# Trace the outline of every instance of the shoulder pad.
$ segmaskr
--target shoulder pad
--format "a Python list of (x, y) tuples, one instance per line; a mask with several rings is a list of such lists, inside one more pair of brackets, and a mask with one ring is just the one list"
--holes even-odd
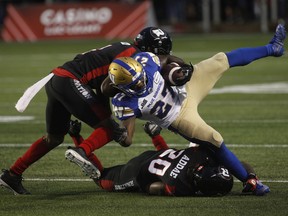
[(112, 106), (113, 110), (116, 117), (121, 120), (125, 120), (126, 119), (134, 116), (135, 115), (132, 109), (128, 107), (120, 107), (113, 105)]

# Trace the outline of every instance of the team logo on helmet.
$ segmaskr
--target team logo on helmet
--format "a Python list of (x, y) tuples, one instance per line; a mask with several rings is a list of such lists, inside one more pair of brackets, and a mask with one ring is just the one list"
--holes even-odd
[(191, 171), (192, 173), (192, 178), (194, 182), (195, 185), (202, 194), (211, 196), (212, 195), (224, 195), (230, 192), (233, 186), (233, 177), (228, 170), (228, 169), (221, 165), (219, 166), (199, 165), (193, 169), (188, 169), (188, 171), (187, 175), (191, 176)]
[(141, 51), (146, 52), (151, 52), (155, 54), (160, 54), (165, 55), (170, 54), (170, 53), (172, 49), (172, 41), (168, 33), (165, 31), (159, 28), (153, 27), (147, 27), (140, 32), (134, 40), (134, 45), (138, 47)]
[(109, 72), (109, 76), (111, 80), (115, 85), (115, 86), (129, 96), (137, 95), (141, 95), (146, 92), (146, 75), (145, 71), (143, 67), (139, 62), (134, 59), (130, 57), (122, 57), (114, 60), (113, 61), (110, 65), (108, 70)]

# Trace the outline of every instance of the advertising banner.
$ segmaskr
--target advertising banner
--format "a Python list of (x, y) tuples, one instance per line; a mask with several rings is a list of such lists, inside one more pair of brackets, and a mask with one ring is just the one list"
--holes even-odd
[(132, 4), (111, 2), (81, 3), (68, 3), (44, 5), (45, 4), (25, 5), (17, 6), (10, 4), (7, 8), (7, 15), (4, 22), (4, 27), (2, 30), (2, 37), (4, 41), (31, 41), (53, 39), (69, 39), (92, 38), (104, 38), (108, 39), (119, 38), (130, 38), (135, 37), (136, 34), (149, 23), (151, 23), (151, 11), (149, 11), (152, 6), (150, 1), (142, 1), (144, 2)]

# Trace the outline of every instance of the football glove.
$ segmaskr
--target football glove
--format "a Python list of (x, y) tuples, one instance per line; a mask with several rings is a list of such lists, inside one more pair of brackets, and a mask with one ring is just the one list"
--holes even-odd
[(150, 122), (146, 122), (143, 126), (144, 131), (152, 138), (160, 134), (160, 133), (162, 129), (162, 128), (154, 123)]
[(182, 73), (183, 71), (183, 76), (179, 78), (176, 79), (178, 80), (175, 80), (175, 81), (176, 86), (181, 86), (186, 84), (191, 79), (192, 75), (194, 69), (190, 61), (190, 64), (187, 64), (181, 65)]
[(118, 143), (122, 146), (124, 147), (128, 147), (125, 144), (125, 139), (126, 139), (128, 135), (127, 130), (125, 127), (120, 127), (120, 126), (116, 121), (112, 119), (111, 122), (112, 122), (113, 136), (113, 140)]
[(68, 133), (71, 137), (76, 137), (80, 135), (80, 133), (82, 126), (81, 122), (77, 120), (73, 121), (74, 120), (70, 120), (70, 124), (69, 128)]

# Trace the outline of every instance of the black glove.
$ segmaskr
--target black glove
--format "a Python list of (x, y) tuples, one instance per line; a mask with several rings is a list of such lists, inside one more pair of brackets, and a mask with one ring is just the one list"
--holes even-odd
[(76, 137), (80, 135), (80, 133), (82, 125), (80, 121), (76, 120), (75, 121), (71, 120), (70, 119), (70, 124), (68, 132), (69, 135), (73, 137)]
[(121, 145), (125, 147), (128, 147), (125, 144), (125, 139), (126, 139), (128, 135), (127, 130), (125, 127), (120, 127), (120, 126), (116, 121), (112, 119), (111, 124), (112, 122), (113, 135), (113, 139), (116, 143), (117, 142)]
[(184, 75), (183, 77), (177, 79), (175, 82), (177, 86), (181, 86), (185, 84), (189, 81), (190, 81), (192, 74), (194, 69), (191, 63), (189, 64), (191, 65), (186, 64), (182, 65), (181, 68)]
[(160, 133), (162, 129), (161, 127), (152, 122), (146, 122), (143, 126), (144, 131), (152, 138), (160, 134)]

